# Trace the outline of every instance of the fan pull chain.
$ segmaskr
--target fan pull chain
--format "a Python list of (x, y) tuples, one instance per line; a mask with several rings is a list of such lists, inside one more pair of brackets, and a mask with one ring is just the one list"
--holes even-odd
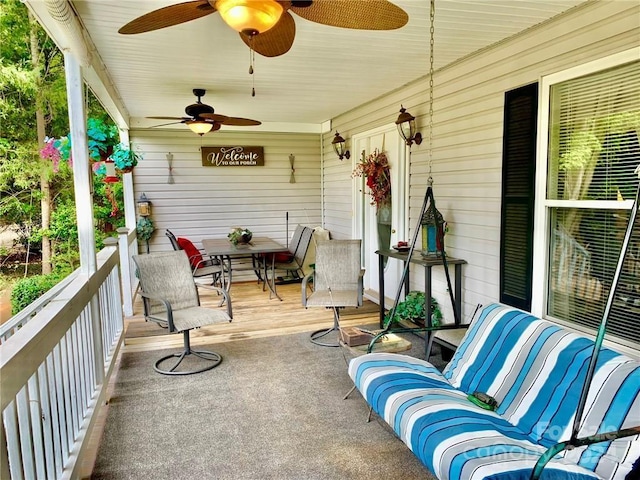
[(252, 89), (251, 96), (255, 98), (255, 81), (254, 70), (255, 56), (255, 52), (253, 48), (253, 42), (254, 36), (251, 36), (250, 39), (250, 61), (249, 74), (252, 75)]
[(432, 175), (432, 170), (433, 150), (432, 146), (433, 132), (433, 97), (434, 83), (433, 79), (434, 73), (434, 36), (435, 4), (435, 0), (431, 0), (430, 5), (430, 55), (429, 59), (430, 63), (429, 78), (429, 125), (428, 158), (428, 166), (429, 170), (428, 183), (431, 186), (433, 182)]

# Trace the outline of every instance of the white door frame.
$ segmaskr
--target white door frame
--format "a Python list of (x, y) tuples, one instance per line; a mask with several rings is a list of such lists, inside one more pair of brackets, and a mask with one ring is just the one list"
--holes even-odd
[[(409, 212), (409, 167), (407, 163), (407, 147), (400, 137), (395, 124), (389, 124), (354, 135), (351, 140), (352, 148), (352, 168), (362, 161), (362, 151), (365, 150), (365, 156), (369, 155), (376, 147), (380, 149), (383, 142), (391, 167), (392, 189), (393, 200), (392, 207), (392, 226), (391, 245), (395, 244), (400, 240), (409, 240), (408, 216)], [(370, 195), (364, 191), (364, 180), (359, 177), (354, 177), (352, 189), (353, 195), (352, 206), (354, 214), (352, 226), (353, 238), (361, 238), (363, 242), (363, 266), (366, 270), (364, 282), (365, 292), (365, 297), (379, 304), (378, 271), (378, 256), (373, 253), (377, 250), (377, 236), (368, 234), (373, 229), (366, 224), (368, 218), (372, 217), (373, 208), (370, 204)], [(385, 269), (385, 292), (396, 292), (402, 273), (402, 262), (390, 258)], [(387, 298), (385, 303), (388, 308), (393, 302), (393, 298)]]

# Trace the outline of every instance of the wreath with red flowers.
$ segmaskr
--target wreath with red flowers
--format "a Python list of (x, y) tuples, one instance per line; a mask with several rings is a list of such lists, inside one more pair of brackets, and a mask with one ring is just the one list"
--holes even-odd
[(375, 149), (373, 153), (366, 157), (362, 162), (358, 164), (352, 173), (352, 177), (364, 177), (371, 196), (371, 205), (375, 205), (378, 208), (389, 203), (391, 195), (390, 168), (387, 157), (385, 153)]

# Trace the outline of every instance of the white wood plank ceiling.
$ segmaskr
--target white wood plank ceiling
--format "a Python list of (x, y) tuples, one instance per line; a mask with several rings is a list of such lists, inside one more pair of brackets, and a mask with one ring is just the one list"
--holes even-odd
[[(147, 126), (163, 122), (145, 120), (149, 116), (184, 116), (184, 106), (194, 102), (192, 88), (205, 88), (207, 93), (203, 100), (221, 114), (256, 119), (268, 124), (281, 123), (318, 124), (426, 75), (429, 70), (429, 0), (392, 0), (409, 14), (409, 23), (402, 28), (392, 31), (356, 31), (315, 24), (295, 15), (296, 35), (293, 47), (283, 56), (272, 58), (255, 55), (255, 75), (249, 76), (250, 52), (236, 32), (225, 24), (218, 13), (166, 29), (135, 35), (121, 35), (116, 32), (122, 25), (147, 12), (179, 2), (168, 0), (76, 0), (71, 3), (91, 38), (115, 88), (129, 112), (132, 126)], [(437, 69), (543, 22), (586, 1), (582, 0), (436, 0), (434, 63)], [(250, 96), (254, 80), (256, 97)]]

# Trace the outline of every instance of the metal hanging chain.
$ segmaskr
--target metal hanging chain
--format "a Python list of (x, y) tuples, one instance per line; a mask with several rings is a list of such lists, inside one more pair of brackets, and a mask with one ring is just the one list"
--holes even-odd
[(429, 169), (428, 184), (430, 187), (433, 183), (432, 172), (432, 157), (433, 122), (433, 99), (434, 83), (433, 79), (434, 73), (434, 38), (435, 4), (435, 0), (430, 0), (430, 55), (429, 59), (430, 63), (429, 78), (429, 128), (428, 151), (428, 165)]

